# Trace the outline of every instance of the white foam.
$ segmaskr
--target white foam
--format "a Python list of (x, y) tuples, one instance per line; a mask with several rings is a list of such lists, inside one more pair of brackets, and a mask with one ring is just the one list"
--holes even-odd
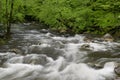
[[(78, 35), (76, 35), (72, 37), (59, 37), (55, 36), (50, 38), (47, 38), (52, 34), (48, 33), (44, 35), (42, 34), (28, 34), (24, 35), (25, 39), (34, 39), (32, 40), (40, 39), (41, 44), (35, 45), (36, 44), (28, 46), (27, 45), (26, 50), (28, 47), (29, 52), (28, 50), (28, 54), (31, 49), (32, 52), (33, 48), (35, 50), (42, 50), (42, 48), (49, 47), (51, 47), (52, 43), (51, 45), (50, 43), (55, 40), (56, 41), (62, 42), (60, 43), (66, 46), (63, 48), (62, 48), (64, 52), (64, 57), (58, 57), (58, 59), (54, 60), (50, 57), (48, 57), (46, 56), (48, 61), (45, 65), (41, 66), (40, 64), (35, 65), (33, 64), (26, 64), (22, 63), (23, 57), (24, 56), (15, 56), (10, 59), (5, 63), (4, 68), (0, 68), (0, 80), (38, 80), (107, 80), (105, 79), (109, 80), (113, 79), (115, 76), (114, 70), (115, 66), (114, 67), (114, 62), (106, 63), (104, 67), (104, 68), (97, 70), (87, 66), (85, 63), (81, 63), (85, 58), (83, 60), (83, 56), (87, 54), (87, 51), (83, 51), (80, 49), (82, 45), (86, 44), (83, 40), (84, 38), (84, 36)], [(106, 42), (96, 43), (91, 42), (87, 44), (90, 45), (90, 50), (95, 51), (101, 51), (111, 50), (113, 46), (114, 47), (118, 46), (118, 44), (113, 42), (113, 43)], [(12, 55), (11, 53), (4, 53), (6, 54), (0, 53), (1, 56), (7, 56), (8, 58)], [(29, 54), (25, 56), (33, 56), (29, 58), (36, 59), (37, 55), (37, 54)], [(72, 42), (75, 40), (79, 41), (76, 43)], [(33, 31), (32, 33), (38, 33)], [(66, 43), (65, 43), (61, 41), (66, 41)], [(72, 60), (68, 60), (71, 59), (72, 57)], [(13, 54), (13, 55), (17, 55), (15, 54)]]
[(96, 70), (87, 66), (85, 63), (81, 63), (77, 64), (73, 62), (70, 62), (66, 64), (66, 60), (62, 57), (59, 57), (57, 60), (53, 61), (52, 61), (45, 66), (37, 65), (26, 64), (18, 63), (15, 64), (7, 63), (3, 66), (5, 66), (5, 68), (0, 68), (1, 75), (0, 76), (0, 80), (33, 80), (37, 78), (39, 80), (39, 79), (48, 80), (104, 80), (108, 79), (106, 80), (113, 79), (115, 77), (114, 68), (115, 67), (114, 62), (112, 62), (106, 63), (103, 69)]

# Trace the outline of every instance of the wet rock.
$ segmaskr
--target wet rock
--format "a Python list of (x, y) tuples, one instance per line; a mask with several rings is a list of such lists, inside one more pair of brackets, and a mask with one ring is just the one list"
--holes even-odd
[(64, 48), (64, 44), (62, 42), (58, 41), (54, 42), (52, 42), (51, 45), (52, 47), (62, 49), (60, 48)]
[(90, 42), (92, 42), (92, 39), (87, 37), (86, 37), (82, 40), (89, 43)]
[(24, 54), (20, 49), (12, 48), (14, 49), (10, 49), (9, 52), (15, 52), (13, 53), (24, 55)]
[(108, 51), (93, 51), (95, 52), (91, 52), (87, 55), (90, 57), (99, 58), (112, 58), (113, 56), (112, 57), (112, 52)]
[(28, 55), (23, 58), (23, 63), (30, 64), (39, 64), (44, 65), (48, 62), (50, 61), (47, 60), (47, 56), (43, 55), (31, 54), (32, 55)]
[(117, 68), (116, 66), (114, 70), (117, 75), (120, 76), (120, 64), (118, 64)]
[(84, 44), (80, 47), (83, 48), (90, 48), (90, 45), (88, 44)]
[(92, 42), (96, 43), (101, 42), (105, 41), (104, 40), (100, 38), (94, 38), (94, 40)]
[(4, 59), (0, 59), (0, 67), (4, 65), (3, 64), (7, 61), (7, 58), (2, 58)]
[(103, 65), (95, 63), (87, 63), (87, 65), (91, 67), (96, 69), (100, 69), (103, 68)]
[(88, 44), (83, 44), (82, 46), (81, 44), (80, 50), (86, 51), (90, 51), (90, 50), (95, 49)]
[(109, 42), (113, 42), (114, 40), (114, 38), (108, 33), (103, 36), (103, 40)]
[(42, 48), (41, 49), (40, 45), (36, 45), (28, 47), (28, 52), (29, 54), (34, 53), (38, 53), (36, 54), (40, 53), (40, 52)]
[(64, 52), (63, 51), (55, 48), (51, 46), (52, 47), (45, 47), (37, 46), (33, 46), (29, 48), (28, 51), (29, 54), (44, 54), (48, 56), (54, 58), (52, 59), (57, 59), (58, 57), (59, 56), (63, 54), (60, 54)]
[(54, 58), (52, 59), (57, 59), (58, 57), (58, 56), (62, 55), (63, 51), (62, 51), (58, 49), (52, 48), (54, 47), (45, 47), (44, 49), (43, 47), (40, 53), (40, 54), (44, 54), (48, 56)]
[(95, 62), (99, 64), (103, 64), (102, 65), (107, 62), (113, 61), (119, 63), (120, 63), (120, 58), (101, 58), (95, 61)]

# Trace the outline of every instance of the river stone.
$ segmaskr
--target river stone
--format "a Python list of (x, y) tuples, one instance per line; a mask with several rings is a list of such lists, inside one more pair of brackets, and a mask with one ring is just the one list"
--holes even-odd
[(103, 68), (103, 65), (95, 63), (89, 63), (91, 62), (87, 63), (87, 65), (91, 67), (96, 69), (100, 69)]
[(92, 39), (87, 37), (86, 37), (82, 40), (85, 42), (89, 42), (87, 43), (92, 42)]
[(7, 51), (12, 52), (13, 52), (17, 54), (22, 54), (23, 55), (24, 54), (20, 49), (14, 48)]
[(94, 48), (92, 47), (88, 44), (84, 44), (80, 46), (82, 47), (79, 48), (80, 52), (81, 50), (86, 51), (90, 51)]
[(30, 64), (37, 64), (44, 65), (48, 62), (47, 57), (47, 56), (40, 54), (42, 55), (33, 54), (29, 54), (31, 55), (26, 55), (23, 59), (23, 63)]
[(80, 47), (83, 48), (90, 48), (90, 45), (88, 44), (84, 44)]
[(112, 52), (108, 51), (92, 51), (94, 52), (90, 52), (88, 55), (89, 57), (100, 58), (112, 58), (113, 56), (112, 57)]
[(116, 66), (114, 70), (117, 75), (120, 76), (120, 64), (118, 64), (117, 68)]
[(63, 43), (59, 41), (55, 41), (51, 43), (51, 46), (55, 48), (59, 48), (60, 49), (65, 47)]
[(114, 40), (114, 38), (108, 33), (104, 35), (103, 38), (104, 41), (113, 42)]
[(53, 47), (43, 47), (43, 48), (38, 46), (34, 46), (28, 49), (28, 51), (29, 54), (44, 54), (48, 56), (54, 58), (52, 59), (57, 59), (58, 57), (59, 56), (63, 54), (60, 54), (64, 52), (63, 51), (55, 48)]

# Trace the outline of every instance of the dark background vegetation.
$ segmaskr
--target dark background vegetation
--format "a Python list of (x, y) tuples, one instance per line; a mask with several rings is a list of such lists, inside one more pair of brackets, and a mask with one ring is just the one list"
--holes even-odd
[[(20, 23), (24, 22), (35, 21), (43, 23), (47, 25), (48, 25), (48, 27), (54, 30), (57, 30), (61, 32), (67, 32), (67, 31), (75, 33), (87, 33), (102, 34), (109, 33), (117, 35), (120, 34), (120, 0), (0, 0), (0, 23), (5, 25), (7, 26), (0, 27), (0, 31), (6, 31), (8, 27), (6, 24), (9, 22), (9, 23), (22, 22)], [(11, 9), (12, 11), (12, 16), (10, 16), (11, 12)], [(14, 4), (12, 9), (12, 3)], [(7, 8), (7, 13), (6, 11)], [(7, 5), (6, 3), (7, 1)], [(6, 19), (7, 18), (9, 19)]]

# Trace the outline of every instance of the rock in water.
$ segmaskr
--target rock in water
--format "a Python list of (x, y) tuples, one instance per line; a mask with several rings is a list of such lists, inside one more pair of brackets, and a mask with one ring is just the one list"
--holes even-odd
[(88, 44), (84, 44), (80, 47), (83, 48), (90, 48), (90, 45)]
[(90, 42), (92, 42), (92, 39), (87, 37), (86, 37), (82, 40), (89, 43)]
[(9, 52), (13, 52), (17, 54), (23, 54), (21, 55), (25, 54), (19, 49), (15, 48), (11, 49), (10, 48)]
[(30, 64), (39, 64), (44, 65), (48, 62), (49, 62), (46, 55), (39, 54), (41, 55), (33, 54), (29, 54), (31, 55), (26, 55), (23, 59), (23, 63)]
[(82, 46), (78, 49), (83, 50), (87, 50), (88, 51), (94, 49), (94, 47), (92, 47), (88, 44), (82, 44), (84, 45), (80, 45)]
[(113, 42), (114, 40), (114, 38), (108, 33), (104, 35), (103, 38), (104, 41)]
[(120, 65), (117, 66), (117, 68), (116, 66), (114, 70), (117, 75), (120, 76)]

